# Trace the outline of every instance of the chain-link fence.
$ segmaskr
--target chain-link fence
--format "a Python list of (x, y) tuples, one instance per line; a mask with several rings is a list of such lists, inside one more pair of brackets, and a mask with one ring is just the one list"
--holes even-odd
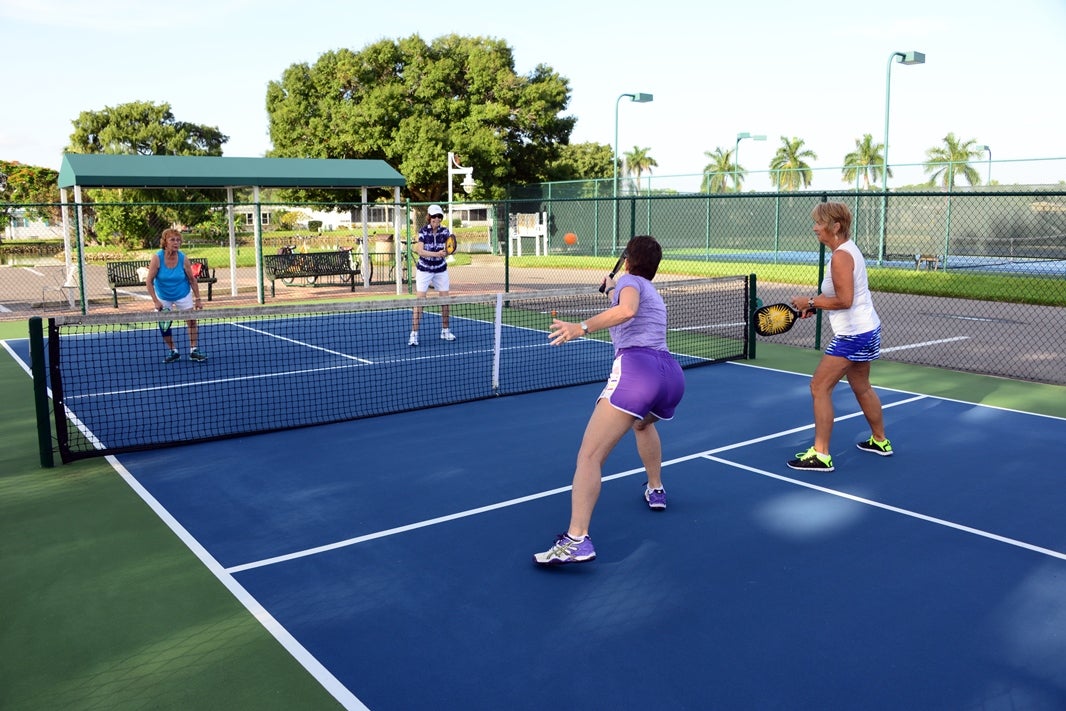
[[(523, 290), (598, 283), (632, 234), (653, 234), (663, 243), (665, 256), (659, 279), (755, 273), (762, 302), (787, 301), (793, 294), (814, 294), (823, 274), (825, 256), (812, 232), (811, 208), (823, 199), (845, 202), (854, 213), (853, 239), (867, 257), (876, 307), (884, 323), (885, 359), (1066, 385), (1066, 189), (971, 189), (883, 193), (867, 191), (641, 195), (631, 192), (615, 200), (593, 182), (523, 188), (503, 202), (452, 204), (452, 227), (460, 242), (452, 263), (452, 290), (461, 293)], [(350, 298), (354, 295), (411, 293), (411, 241), (425, 220), (425, 205), (368, 204), (365, 230), (360, 206), (253, 204), (204, 204), (202, 223), (189, 225), (183, 250), (209, 262), (214, 304), (263, 303), (278, 299)], [(46, 210), (9, 205), (0, 255), (0, 306), (5, 317), (20, 318), (55, 311), (150, 307), (143, 284), (114, 285), (109, 279), (109, 263), (148, 259), (154, 248), (119, 247), (91, 231), (91, 219), (71, 205), (66, 228), (71, 248), (64, 249), (64, 226), (39, 218)], [(287, 249), (299, 254), (348, 251), (354, 273), (287, 277), (266, 268), (266, 257)], [(826, 318), (800, 324), (773, 342), (821, 349), (831, 335)], [(219, 215), (233, 211), (235, 228), (232, 238)], [(78, 223), (87, 237), (83, 251), (78, 249)], [(93, 204), (93, 211), (127, 206)]]

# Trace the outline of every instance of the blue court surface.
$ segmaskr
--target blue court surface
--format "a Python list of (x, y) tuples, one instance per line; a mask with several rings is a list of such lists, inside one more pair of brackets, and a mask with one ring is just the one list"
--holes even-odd
[(655, 513), (644, 506), (642, 473), (631, 435), (610, 456), (591, 532), (599, 557), (590, 563), (544, 569), (530, 560), (568, 526), (570, 484), (577, 447), (600, 385), (581, 386), (310, 428), (119, 456), (113, 460), (124, 477), (238, 598), (345, 707), (357, 709), (1066, 709), (1066, 483), (1057, 449), (1066, 438), (1066, 420), (894, 391), (880, 391), (896, 455), (885, 459), (854, 449), (869, 433), (846, 384), (838, 387), (833, 474), (795, 472), (784, 463), (812, 441), (809, 378), (735, 362), (686, 370), (688, 390), (674, 421), (661, 424), (669, 508)]

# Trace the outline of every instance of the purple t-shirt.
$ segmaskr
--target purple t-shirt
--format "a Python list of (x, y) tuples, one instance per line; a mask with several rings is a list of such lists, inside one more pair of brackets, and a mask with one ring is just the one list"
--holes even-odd
[(617, 304), (622, 288), (633, 287), (639, 291), (639, 305), (637, 315), (628, 321), (609, 329), (613, 345), (616, 350), (634, 347), (642, 347), (666, 351), (667, 312), (662, 297), (648, 279), (626, 273), (619, 278), (611, 297), (612, 306)]

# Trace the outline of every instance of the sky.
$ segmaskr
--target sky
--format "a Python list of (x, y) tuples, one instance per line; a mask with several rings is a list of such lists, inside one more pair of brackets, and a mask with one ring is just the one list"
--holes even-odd
[[(570, 81), (571, 101), (565, 113), (578, 119), (570, 140), (614, 145), (617, 119), (619, 153), (645, 147), (658, 164), (652, 173), (658, 187), (698, 189), (698, 176), (717, 147), (734, 150), (738, 132), (767, 136), (767, 141), (742, 140), (739, 161), (750, 173), (745, 189), (769, 188), (764, 172), (783, 137), (800, 138), (814, 154), (815, 189), (845, 189), (838, 167), (865, 132), (884, 142), (886, 86), (889, 90), (889, 155), (896, 184), (913, 184), (927, 178), (920, 165), (948, 132), (990, 148), (974, 166), (1000, 183), (1066, 181), (1066, 0), (894, 0), (880, 3), (849, 0), (713, 0), (485, 2), (440, 3), (417, 0), (388, 4), (326, 0), (185, 0), (176, 4), (139, 0), (0, 0), (0, 159), (58, 169), (78, 114), (134, 101), (169, 102), (176, 120), (217, 127), (230, 138), (223, 148), (226, 156), (262, 156), (271, 148), (265, 104), (266, 87), (294, 63), (313, 64), (324, 52), (417, 34), (427, 40), (450, 33), (498, 38), (513, 48), (517, 74), (527, 75), (544, 63)], [(925, 53), (925, 65), (888, 64), (895, 51)], [(619, 95), (640, 92), (653, 94), (653, 102), (636, 104)]]

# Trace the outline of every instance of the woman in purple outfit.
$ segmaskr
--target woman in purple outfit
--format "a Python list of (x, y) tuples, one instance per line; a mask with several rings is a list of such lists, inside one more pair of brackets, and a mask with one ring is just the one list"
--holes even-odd
[(652, 236), (635, 236), (626, 247), (625, 273), (615, 283), (608, 278), (605, 286), (612, 306), (580, 324), (553, 319), (549, 340), (556, 346), (598, 330), (609, 329), (616, 353), (611, 373), (588, 422), (578, 454), (572, 488), (571, 517), (568, 532), (559, 535), (549, 550), (534, 555), (534, 563), (545, 565), (591, 561), (597, 556), (589, 535), (591, 517), (601, 489), (602, 466), (608, 455), (627, 432), (633, 429), (639, 454), (648, 477), (643, 499), (651, 510), (665, 510), (666, 498), (661, 477), (662, 449), (655, 422), (671, 419), (684, 393), (685, 383), (680, 365), (670, 353), (666, 345), (667, 315), (663, 299), (651, 283), (662, 258), (661, 246)]

